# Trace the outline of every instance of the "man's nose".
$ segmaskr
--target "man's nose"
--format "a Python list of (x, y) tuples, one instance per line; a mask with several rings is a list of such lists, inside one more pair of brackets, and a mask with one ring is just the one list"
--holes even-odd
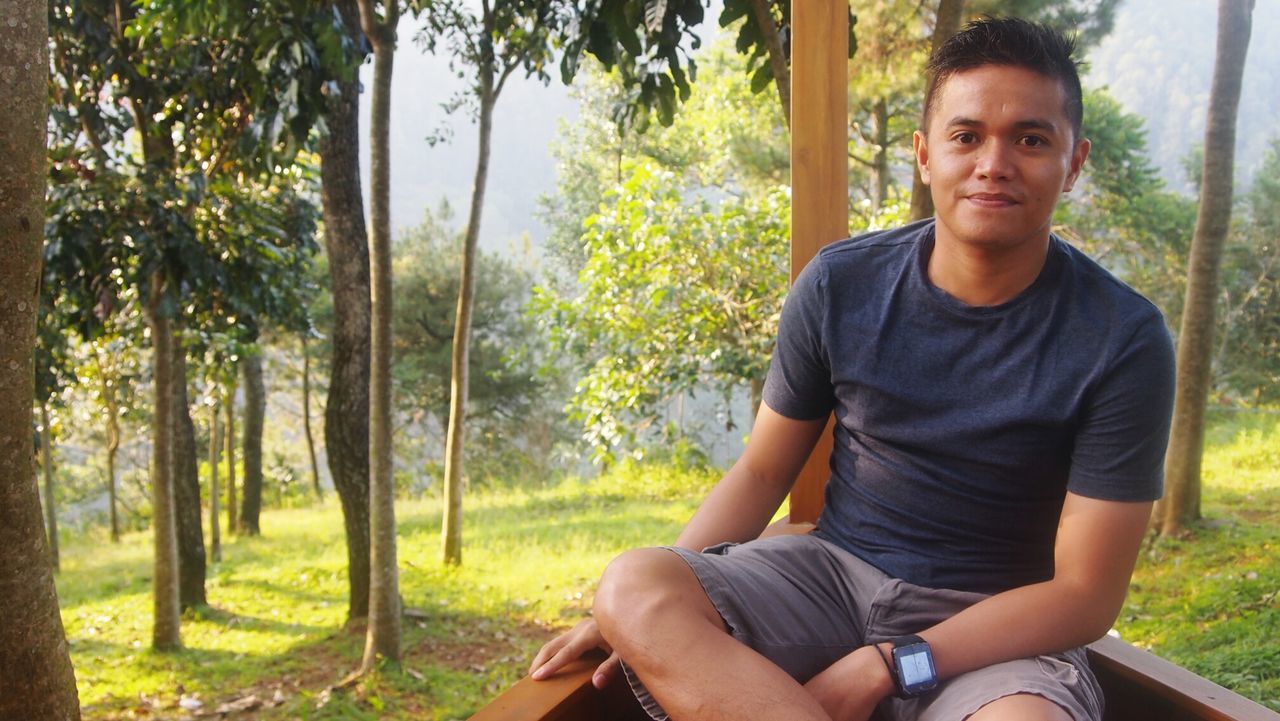
[(977, 157), (976, 171), (980, 178), (1007, 179), (1013, 175), (1015, 168), (1013, 161), (1013, 149), (1006, 144), (991, 138), (989, 141), (984, 143)]

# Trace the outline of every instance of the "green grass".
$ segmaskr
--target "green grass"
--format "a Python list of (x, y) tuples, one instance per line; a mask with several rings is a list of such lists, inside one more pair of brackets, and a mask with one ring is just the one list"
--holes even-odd
[[(404, 670), (385, 669), (348, 691), (324, 692), (357, 666), (363, 647), (363, 629), (345, 627), (347, 588), (341, 514), (332, 496), (323, 507), (265, 512), (262, 538), (229, 538), (222, 562), (211, 566), (207, 586), (211, 607), (183, 618), (183, 651), (166, 655), (150, 651), (150, 535), (133, 533), (114, 546), (101, 534), (65, 542), (59, 592), (86, 719), (182, 718), (178, 702), (183, 693), (200, 699), (206, 711), (253, 694), (264, 704), (236, 719), (464, 719), (522, 674), (538, 645), (585, 614), (602, 567), (623, 548), (671, 541), (714, 480), (714, 475), (658, 466), (621, 469), (599, 480), (473, 491), (466, 497), (464, 563), (457, 569), (439, 564), (439, 502), (415, 500), (398, 502), (400, 579), (405, 604), (423, 613), (404, 621)], [(1155, 541), (1144, 548), (1128, 603), (1117, 626), (1123, 637), (1280, 711), (1280, 414), (1215, 414), (1205, 462), (1204, 521), (1184, 539)]]
[(1212, 414), (1203, 471), (1202, 511), (1205, 518), (1183, 538), (1153, 540), (1140, 557), (1128, 601), (1117, 625), (1122, 637), (1280, 712), (1280, 414), (1219, 412)]
[(592, 482), (570, 480), (548, 487), (476, 491), (466, 499), (464, 564), (450, 569), (439, 563), (440, 504), (435, 501), (401, 501), (398, 506), (401, 597), (423, 617), (404, 620), (404, 671), (386, 670), (349, 692), (323, 693), (358, 665), (363, 646), (363, 628), (345, 628), (347, 583), (341, 513), (333, 497), (321, 508), (268, 511), (262, 516), (263, 537), (229, 539), (223, 546), (223, 562), (211, 566), (206, 586), (211, 607), (183, 617), (183, 650), (168, 654), (151, 651), (151, 540), (148, 533), (131, 534), (114, 547), (101, 534), (64, 543), (58, 590), (86, 719), (178, 718), (183, 714), (177, 705), (182, 694), (199, 699), (207, 711), (250, 695), (284, 702), (237, 718), (284, 719), (463, 719), (521, 675), (540, 644), (584, 615), (597, 577), (608, 560), (627, 547), (672, 541), (714, 479), (714, 474), (655, 468), (646, 470), (627, 469)]

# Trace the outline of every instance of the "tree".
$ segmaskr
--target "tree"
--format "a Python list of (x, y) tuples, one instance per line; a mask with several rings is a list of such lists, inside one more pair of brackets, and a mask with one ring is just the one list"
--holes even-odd
[(1221, 0), (1219, 7), (1219, 28), (1213, 82), (1210, 95), (1199, 208), (1189, 262), (1186, 299), (1178, 339), (1176, 396), (1174, 414), (1166, 466), (1166, 495), (1161, 505), (1158, 523), (1162, 535), (1175, 535), (1200, 516), (1200, 477), (1204, 438), (1204, 414), (1208, 396), (1213, 350), (1220, 266), (1231, 217), (1236, 123), (1245, 58), (1250, 37), (1253, 0)]
[[(173, 521), (174, 429), (185, 437), (189, 418), (185, 405), (173, 414), (172, 337), (185, 305), (178, 299), (228, 298), (224, 289), (244, 290), (253, 299), (274, 286), (229, 275), (230, 271), (262, 270), (262, 266), (223, 262), (228, 251), (246, 249), (242, 256), (257, 261), (289, 256), (261, 247), (262, 239), (278, 239), (295, 228), (259, 227), (251, 239), (220, 233), (217, 224), (200, 224), (196, 217), (209, 198), (236, 190), (228, 178), (258, 180), (291, 163), (317, 116), (324, 66), (340, 62), (340, 46), (312, 41), (331, 20), (301, 0), (256, 4), (189, 3), (135, 5), (88, 0), (73, 6), (51, 6), (57, 108), (53, 113), (59, 181), (89, 192), (61, 194), (65, 207), (84, 209), (88, 200), (100, 202), (99, 225), (84, 228), (54, 219), (68, 268), (89, 257), (94, 272), (64, 276), (90, 298), (99, 295), (102, 274), (124, 273), (144, 298), (156, 367), (153, 502), (156, 539), (156, 623), (153, 642), (158, 649), (179, 646)], [(127, 133), (136, 132), (138, 152), (132, 152)], [(102, 299), (109, 313), (113, 298)], [(75, 213), (64, 207), (55, 216)]]
[[(466, 445), (466, 465), (472, 478), (505, 477), (514, 465), (538, 473), (540, 459), (546, 458), (562, 424), (557, 423), (562, 397), (558, 367), (543, 372), (544, 365), (555, 366), (550, 345), (525, 311), (535, 276), (519, 259), (480, 250), (477, 255), (477, 282), (470, 353), (469, 434), (476, 442)], [(446, 204), (434, 213), (427, 213), (422, 223), (400, 236), (394, 248), (394, 362), (395, 400), (401, 414), (413, 418), (428, 430), (445, 427), (449, 411), (453, 313), (457, 300), (463, 235), (451, 228), (452, 212)], [(429, 458), (438, 462), (443, 442)]]
[(263, 481), (262, 460), (262, 441), (266, 402), (266, 391), (263, 376), (261, 348), (252, 348), (242, 359), (241, 366), (245, 388), (244, 420), (242, 431), (243, 489), (238, 530), (245, 535), (256, 536), (261, 533), (259, 520), (262, 502)]
[(0, 626), (0, 718), (64, 720), (80, 718), (79, 702), (55, 588), (42, 519), (33, 458), (34, 355), (40, 279), (42, 234), (45, 215), (48, 54), (48, 11), (45, 3), (24, 1), (8, 5), (4, 40), (0, 47), (0, 96), (5, 97), (7, 121), (0, 125), (0, 156), (7, 159), (9, 170), (0, 175), (0, 245), (6, 256), (0, 267), (0, 345), (0, 598), (4, 599), (5, 617)]
[[(368, 237), (366, 232), (359, 169), (359, 81), (352, 66), (345, 71), (334, 73), (329, 80), (337, 90), (328, 94), (324, 117), (328, 133), (320, 135), (321, 191), (326, 248), (333, 301), (332, 353), (330, 363), (330, 381), (325, 412), (325, 444), (334, 485), (342, 507), (348, 557), (348, 620), (368, 616), (370, 569), (369, 502), (369, 406), (371, 302)], [(363, 41), (357, 0), (337, 0), (332, 4), (343, 24), (342, 44), (357, 58), (363, 59)]]
[(213, 562), (221, 562), (221, 523), (220, 512), (221, 490), (219, 484), (219, 446), (220, 442), (219, 431), (219, 392), (217, 387), (211, 385), (208, 402), (209, 414), (209, 438), (208, 461), (210, 471), (210, 555)]
[(401, 635), (394, 505), (395, 496), (392, 447), (391, 336), (393, 306), (390, 222), (390, 94), (400, 0), (384, 0), (382, 19), (377, 16), (374, 0), (359, 0), (361, 28), (374, 48), (374, 80), (370, 135), (371, 177), (371, 233), (369, 237), (372, 315), (370, 397), (370, 527), (371, 543), (369, 617), (361, 672), (369, 672), (380, 658), (399, 664)]
[(570, 405), (570, 416), (581, 423), (597, 463), (611, 460), (620, 449), (635, 453), (636, 430), (653, 424), (659, 405), (673, 394), (711, 385), (724, 393), (745, 383), (752, 389), (753, 412), (758, 405), (786, 284), (789, 198), (783, 188), (761, 197), (725, 198), (716, 207), (672, 173), (642, 162), (625, 166), (626, 180), (596, 216), (586, 220), (585, 249), (587, 260), (569, 297), (544, 288), (539, 303), (545, 328), (577, 358), (585, 374)]
[(476, 252), (488, 175), (494, 109), (506, 81), (517, 70), (549, 80), (543, 68), (552, 56), (552, 37), (549, 30), (553, 7), (549, 0), (481, 0), (480, 17), (476, 17), (465, 3), (452, 0), (434, 5), (421, 38), (432, 52), (445, 45), (453, 67), (466, 66), (473, 70), (474, 83), (458, 101), (473, 103), (479, 126), (479, 148), (468, 219), (463, 247), (460, 284), (455, 316), (452, 361), (451, 401), (446, 441), (442, 557), (444, 564), (455, 565), (461, 563), (461, 525), (465, 431), (469, 386), (471, 328), (474, 305)]

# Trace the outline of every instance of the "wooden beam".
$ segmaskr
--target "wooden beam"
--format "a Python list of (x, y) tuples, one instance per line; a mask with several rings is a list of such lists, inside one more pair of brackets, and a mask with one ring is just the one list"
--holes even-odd
[[(796, 0), (792, 6), (792, 127), (791, 160), (792, 201), (790, 266), (792, 281), (822, 246), (848, 236), (848, 123), (847, 119), (848, 55), (848, 4), (826, 0)], [(832, 428), (831, 423), (803, 469), (790, 497), (791, 521), (815, 521), (822, 507), (822, 490), (829, 474)]]

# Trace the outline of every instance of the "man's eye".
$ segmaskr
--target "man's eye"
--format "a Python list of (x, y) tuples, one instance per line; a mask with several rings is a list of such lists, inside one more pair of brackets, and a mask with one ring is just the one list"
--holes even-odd
[(959, 143), (968, 144), (976, 142), (977, 138), (976, 134), (969, 132), (963, 132), (955, 135), (954, 140)]
[(1029, 147), (1039, 147), (1045, 145), (1047, 141), (1043, 138), (1039, 136), (1025, 136), (1022, 140), (1023, 144)]

